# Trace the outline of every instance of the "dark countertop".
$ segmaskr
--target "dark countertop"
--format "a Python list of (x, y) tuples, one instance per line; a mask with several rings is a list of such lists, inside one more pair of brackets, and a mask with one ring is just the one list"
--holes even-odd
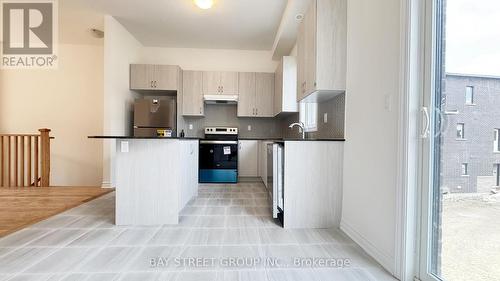
[(172, 139), (179, 140), (198, 140), (201, 138), (195, 137), (183, 137), (185, 138), (177, 137), (147, 137), (127, 136), (88, 136), (88, 138), (93, 139), (151, 139), (170, 140), (174, 140)]
[(258, 137), (240, 137), (237, 139), (242, 140), (261, 140), (266, 141), (264, 140), (271, 141), (280, 141), (284, 139), (282, 138), (274, 138)]
[(298, 138), (271, 138), (251, 137), (240, 137), (239, 140), (254, 140), (273, 141), (279, 142), (290, 141), (345, 141), (345, 139), (343, 138), (323, 138), (325, 139), (309, 138), (304, 139)]
[[(293, 141), (346, 141), (342, 138), (327, 138), (323, 139), (311, 138), (302, 139), (298, 138), (275, 138), (253, 137), (240, 137), (239, 140), (249, 140), (272, 141), (278, 142)], [(147, 139), (174, 140), (172, 139), (179, 140), (199, 140), (204, 138), (194, 137), (186, 137), (182, 138), (178, 137), (147, 137), (125, 136), (88, 136), (89, 139)]]

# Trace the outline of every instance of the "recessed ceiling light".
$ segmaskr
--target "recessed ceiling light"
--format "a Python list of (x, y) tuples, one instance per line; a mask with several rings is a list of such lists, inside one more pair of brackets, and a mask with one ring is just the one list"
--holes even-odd
[(199, 8), (204, 9), (209, 9), (213, 6), (214, 2), (213, 0), (194, 0), (195, 3)]
[(296, 20), (299, 21), (303, 20), (304, 16), (303, 14), (297, 14), (295, 17)]

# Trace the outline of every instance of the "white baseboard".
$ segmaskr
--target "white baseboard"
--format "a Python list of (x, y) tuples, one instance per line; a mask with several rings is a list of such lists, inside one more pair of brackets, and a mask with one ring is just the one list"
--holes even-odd
[(111, 182), (102, 182), (101, 187), (104, 188), (113, 188), (111, 184)]
[(364, 250), (378, 262), (383, 267), (393, 275), (395, 274), (395, 263), (394, 258), (391, 258), (390, 254), (385, 253), (379, 249), (374, 245), (367, 239), (352, 227), (343, 219), (340, 224), (340, 229), (355, 242)]
[(262, 179), (259, 177), (240, 176), (239, 178), (238, 176), (238, 181), (241, 182), (262, 182)]

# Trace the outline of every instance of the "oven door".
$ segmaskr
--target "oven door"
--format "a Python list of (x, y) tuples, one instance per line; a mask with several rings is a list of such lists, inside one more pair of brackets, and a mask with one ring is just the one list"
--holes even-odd
[(237, 183), (237, 175), (238, 159), (237, 155), (238, 151), (238, 141), (218, 140), (200, 140), (199, 151), (199, 179), (201, 183)]

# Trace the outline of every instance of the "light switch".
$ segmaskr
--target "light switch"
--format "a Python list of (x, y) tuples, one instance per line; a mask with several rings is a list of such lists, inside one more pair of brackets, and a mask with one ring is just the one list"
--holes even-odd
[(249, 130), (247, 131), (251, 131), (252, 129), (251, 125), (248, 125), (247, 129)]
[(121, 141), (120, 149), (122, 153), (128, 153), (129, 151), (129, 142), (127, 141)]
[(193, 124), (189, 124), (189, 130), (193, 130)]
[(323, 118), (324, 120), (323, 119), (324, 123), (328, 123), (328, 113), (324, 113), (323, 117), (325, 118)]

